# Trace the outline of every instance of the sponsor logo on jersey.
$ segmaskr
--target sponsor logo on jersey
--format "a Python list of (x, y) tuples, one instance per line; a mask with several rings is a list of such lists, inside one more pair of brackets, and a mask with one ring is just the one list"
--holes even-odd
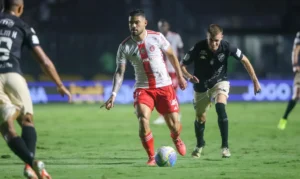
[(10, 19), (6, 18), (7, 19), (2, 19), (0, 20), (0, 24), (4, 25), (10, 28), (14, 26), (14, 21)]

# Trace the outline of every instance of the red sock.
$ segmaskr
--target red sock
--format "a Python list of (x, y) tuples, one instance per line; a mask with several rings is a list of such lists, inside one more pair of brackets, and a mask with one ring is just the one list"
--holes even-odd
[(145, 136), (144, 137), (140, 137), (141, 139), (142, 144), (145, 149), (147, 153), (149, 158), (155, 157), (153, 156), (155, 155), (154, 148), (154, 139), (151, 131), (150, 133), (149, 133)]
[(182, 129), (182, 125), (180, 124), (179, 130), (176, 132), (171, 132), (171, 138), (174, 140), (178, 139), (181, 131)]

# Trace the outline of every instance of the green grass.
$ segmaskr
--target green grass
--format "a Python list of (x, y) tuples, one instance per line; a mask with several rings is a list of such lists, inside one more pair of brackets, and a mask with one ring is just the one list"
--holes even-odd
[[(232, 157), (228, 159), (222, 159), (220, 153), (220, 137), (215, 109), (209, 111), (205, 135), (206, 142), (205, 155), (200, 159), (193, 159), (189, 156), (195, 145), (194, 128), (193, 124), (194, 116), (192, 105), (182, 105), (183, 125), (182, 138), (185, 142), (187, 147), (187, 156), (179, 156), (176, 166), (172, 168), (146, 167), (145, 163), (147, 159), (146, 154), (140, 143), (138, 135), (138, 125), (132, 105), (125, 106), (118, 105), (111, 111), (100, 110), (98, 105), (35, 105), (35, 121), (38, 134), (37, 158), (44, 160), (48, 171), (54, 179), (130, 179), (135, 178), (148, 179), (161, 178), (184, 179), (244, 179), (299, 178), (299, 171), (300, 155), (299, 150), (300, 142), (299, 137), (300, 132), (299, 107), (295, 108), (285, 131), (276, 130), (277, 124), (286, 106), (286, 103), (230, 103), (227, 108), (229, 119), (230, 131), (229, 135)], [(0, 158), (0, 179), (17, 179), (22, 178), (23, 164), (8, 148), (2, 139), (0, 145), (0, 155), (8, 155), (12, 156), (6, 159)], [(154, 134), (156, 150), (159, 146), (168, 145), (174, 147), (170, 138), (168, 128), (164, 125), (160, 126), (152, 125), (152, 130)], [(157, 116), (156, 111), (152, 117), (152, 122)]]

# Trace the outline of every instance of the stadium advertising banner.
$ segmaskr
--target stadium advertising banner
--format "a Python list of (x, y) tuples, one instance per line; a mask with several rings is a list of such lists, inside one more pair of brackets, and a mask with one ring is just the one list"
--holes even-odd
[[(285, 101), (290, 99), (292, 94), (292, 86), (293, 82), (290, 80), (260, 80), (262, 91), (260, 94), (254, 95), (254, 90), (252, 82), (249, 80), (230, 80), (231, 89), (230, 90), (229, 101)], [(107, 99), (108, 99), (111, 93), (112, 85), (112, 81), (77, 81), (73, 82), (63, 82), (73, 95), (73, 99), (75, 103), (93, 103), (102, 102)], [(56, 86), (51, 82), (32, 82), (28, 83), (32, 99), (34, 104), (41, 103), (66, 102), (68, 98), (64, 97), (64, 98), (59, 95), (56, 90)], [(133, 99), (134, 81), (130, 80), (125, 80), (120, 90), (116, 99), (116, 103), (123, 104), (133, 104)], [(187, 89), (184, 91), (178, 90), (177, 94), (180, 101), (180, 103), (191, 103), (193, 98), (193, 87), (191, 83), (189, 83)]]

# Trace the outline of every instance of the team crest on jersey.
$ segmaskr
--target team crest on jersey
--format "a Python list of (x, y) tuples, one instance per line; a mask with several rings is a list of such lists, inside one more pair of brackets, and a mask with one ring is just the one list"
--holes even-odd
[(7, 19), (2, 19), (0, 20), (0, 24), (4, 25), (10, 28), (14, 26), (14, 21), (10, 19), (6, 18)]
[(141, 50), (140, 48), (140, 53), (142, 54), (146, 54), (144, 53), (146, 52), (144, 48), (142, 48)]
[(156, 49), (155, 48), (152, 44), (149, 49), (150, 49), (151, 53), (152, 52)]
[(225, 54), (221, 53), (218, 55), (218, 60), (221, 62), (223, 62), (225, 58)]
[(207, 55), (207, 52), (205, 50), (201, 50), (200, 53), (200, 55)]

